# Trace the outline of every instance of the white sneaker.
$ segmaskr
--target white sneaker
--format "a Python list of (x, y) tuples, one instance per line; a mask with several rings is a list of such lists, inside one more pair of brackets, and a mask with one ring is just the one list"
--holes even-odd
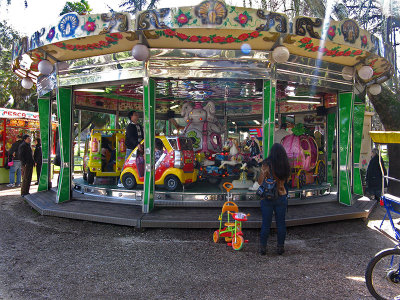
[(21, 187), (21, 184), (16, 184), (15, 187)]
[(124, 187), (122, 183), (120, 183), (116, 186), (122, 188)]
[(10, 183), (10, 184), (7, 185), (7, 187), (12, 187), (10, 188), (15, 187), (15, 184)]

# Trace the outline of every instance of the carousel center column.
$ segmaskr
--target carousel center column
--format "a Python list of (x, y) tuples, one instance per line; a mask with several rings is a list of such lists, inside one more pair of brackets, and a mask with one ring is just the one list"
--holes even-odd
[(147, 213), (151, 212), (154, 207), (154, 188), (155, 190), (154, 182), (155, 178), (154, 159), (155, 128), (155, 80), (146, 76), (143, 79), (143, 102), (144, 120), (144, 124), (145, 162), (145, 166), (143, 199), (142, 212)]
[(351, 185), (352, 163), (352, 124), (354, 105), (353, 92), (340, 92), (338, 99), (338, 107), (339, 143), (339, 159), (338, 163), (339, 169), (338, 182), (339, 202), (346, 205), (351, 205), (352, 200)]
[(59, 123), (59, 136), (60, 150), (61, 162), (60, 171), (56, 201), (58, 203), (67, 201), (71, 199), (71, 160), (72, 140), (71, 136), (72, 132), (72, 90), (69, 88), (59, 88), (57, 95), (57, 108)]
[(263, 130), (263, 158), (266, 159), (273, 144), (274, 138), (275, 113), (276, 93), (276, 80), (263, 80)]
[(52, 129), (51, 110), (51, 104), (50, 93), (47, 94), (38, 99), (38, 105), (40, 128), (40, 133), (42, 148), (42, 169), (40, 174), (39, 182), (38, 191), (42, 191), (49, 190), (50, 186), (50, 157), (51, 159), (50, 145)]

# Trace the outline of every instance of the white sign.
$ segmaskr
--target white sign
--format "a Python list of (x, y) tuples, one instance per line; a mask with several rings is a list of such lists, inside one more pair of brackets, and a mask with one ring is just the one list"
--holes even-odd
[(39, 113), (26, 111), (15, 110), (3, 108), (0, 108), (0, 118), (13, 118), (13, 119), (17, 118), (21, 118), (30, 119), (39, 120)]

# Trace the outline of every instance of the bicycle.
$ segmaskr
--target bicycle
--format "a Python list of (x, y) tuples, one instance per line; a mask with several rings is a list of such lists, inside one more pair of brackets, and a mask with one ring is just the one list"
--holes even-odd
[[(380, 199), (380, 205), (384, 207), (386, 211), (386, 213), (379, 227), (375, 226), (377, 230), (395, 242), (396, 244), (393, 248), (385, 249), (379, 252), (372, 258), (367, 267), (365, 274), (365, 278), (367, 287), (372, 296), (379, 300), (384, 299), (400, 299), (400, 231), (393, 222), (392, 213), (400, 214), (400, 198), (383, 192), (385, 178), (395, 181), (400, 182), (400, 180), (383, 175), (383, 168), (380, 160), (379, 161), (382, 173), (382, 195)], [(379, 144), (388, 143), (400, 143), (400, 132), (369, 132), (374, 142)], [(392, 236), (382, 229), (382, 226), (386, 218), (388, 218), (394, 233), (394, 237)], [(379, 157), (380, 159), (380, 145), (379, 148)]]

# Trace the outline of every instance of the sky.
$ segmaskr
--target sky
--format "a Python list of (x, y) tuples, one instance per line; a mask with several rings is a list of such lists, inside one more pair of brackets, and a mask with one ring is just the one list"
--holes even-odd
[[(0, 0), (0, 20), (6, 20), (11, 26), (22, 34), (30, 36), (32, 34), (36, 31), (44, 27), (47, 27), (52, 24), (56, 24), (59, 14), (62, 10), (67, 0), (28, 0), (28, 8), (24, 8), (24, 0), (12, 0), (11, 5), (7, 6), (7, 0)], [(121, 1), (117, 0), (90, 0), (88, 1), (93, 11), (90, 13), (104, 13), (109, 11), (107, 4), (116, 11), (119, 11), (118, 7)], [(184, 6), (193, 6), (199, 4), (202, 0), (186, 0), (183, 2), (178, 0), (160, 0), (156, 8), (171, 7), (179, 7), (184, 3)], [(242, 6), (243, 1), (241, 0), (226, 1), (233, 5)]]

